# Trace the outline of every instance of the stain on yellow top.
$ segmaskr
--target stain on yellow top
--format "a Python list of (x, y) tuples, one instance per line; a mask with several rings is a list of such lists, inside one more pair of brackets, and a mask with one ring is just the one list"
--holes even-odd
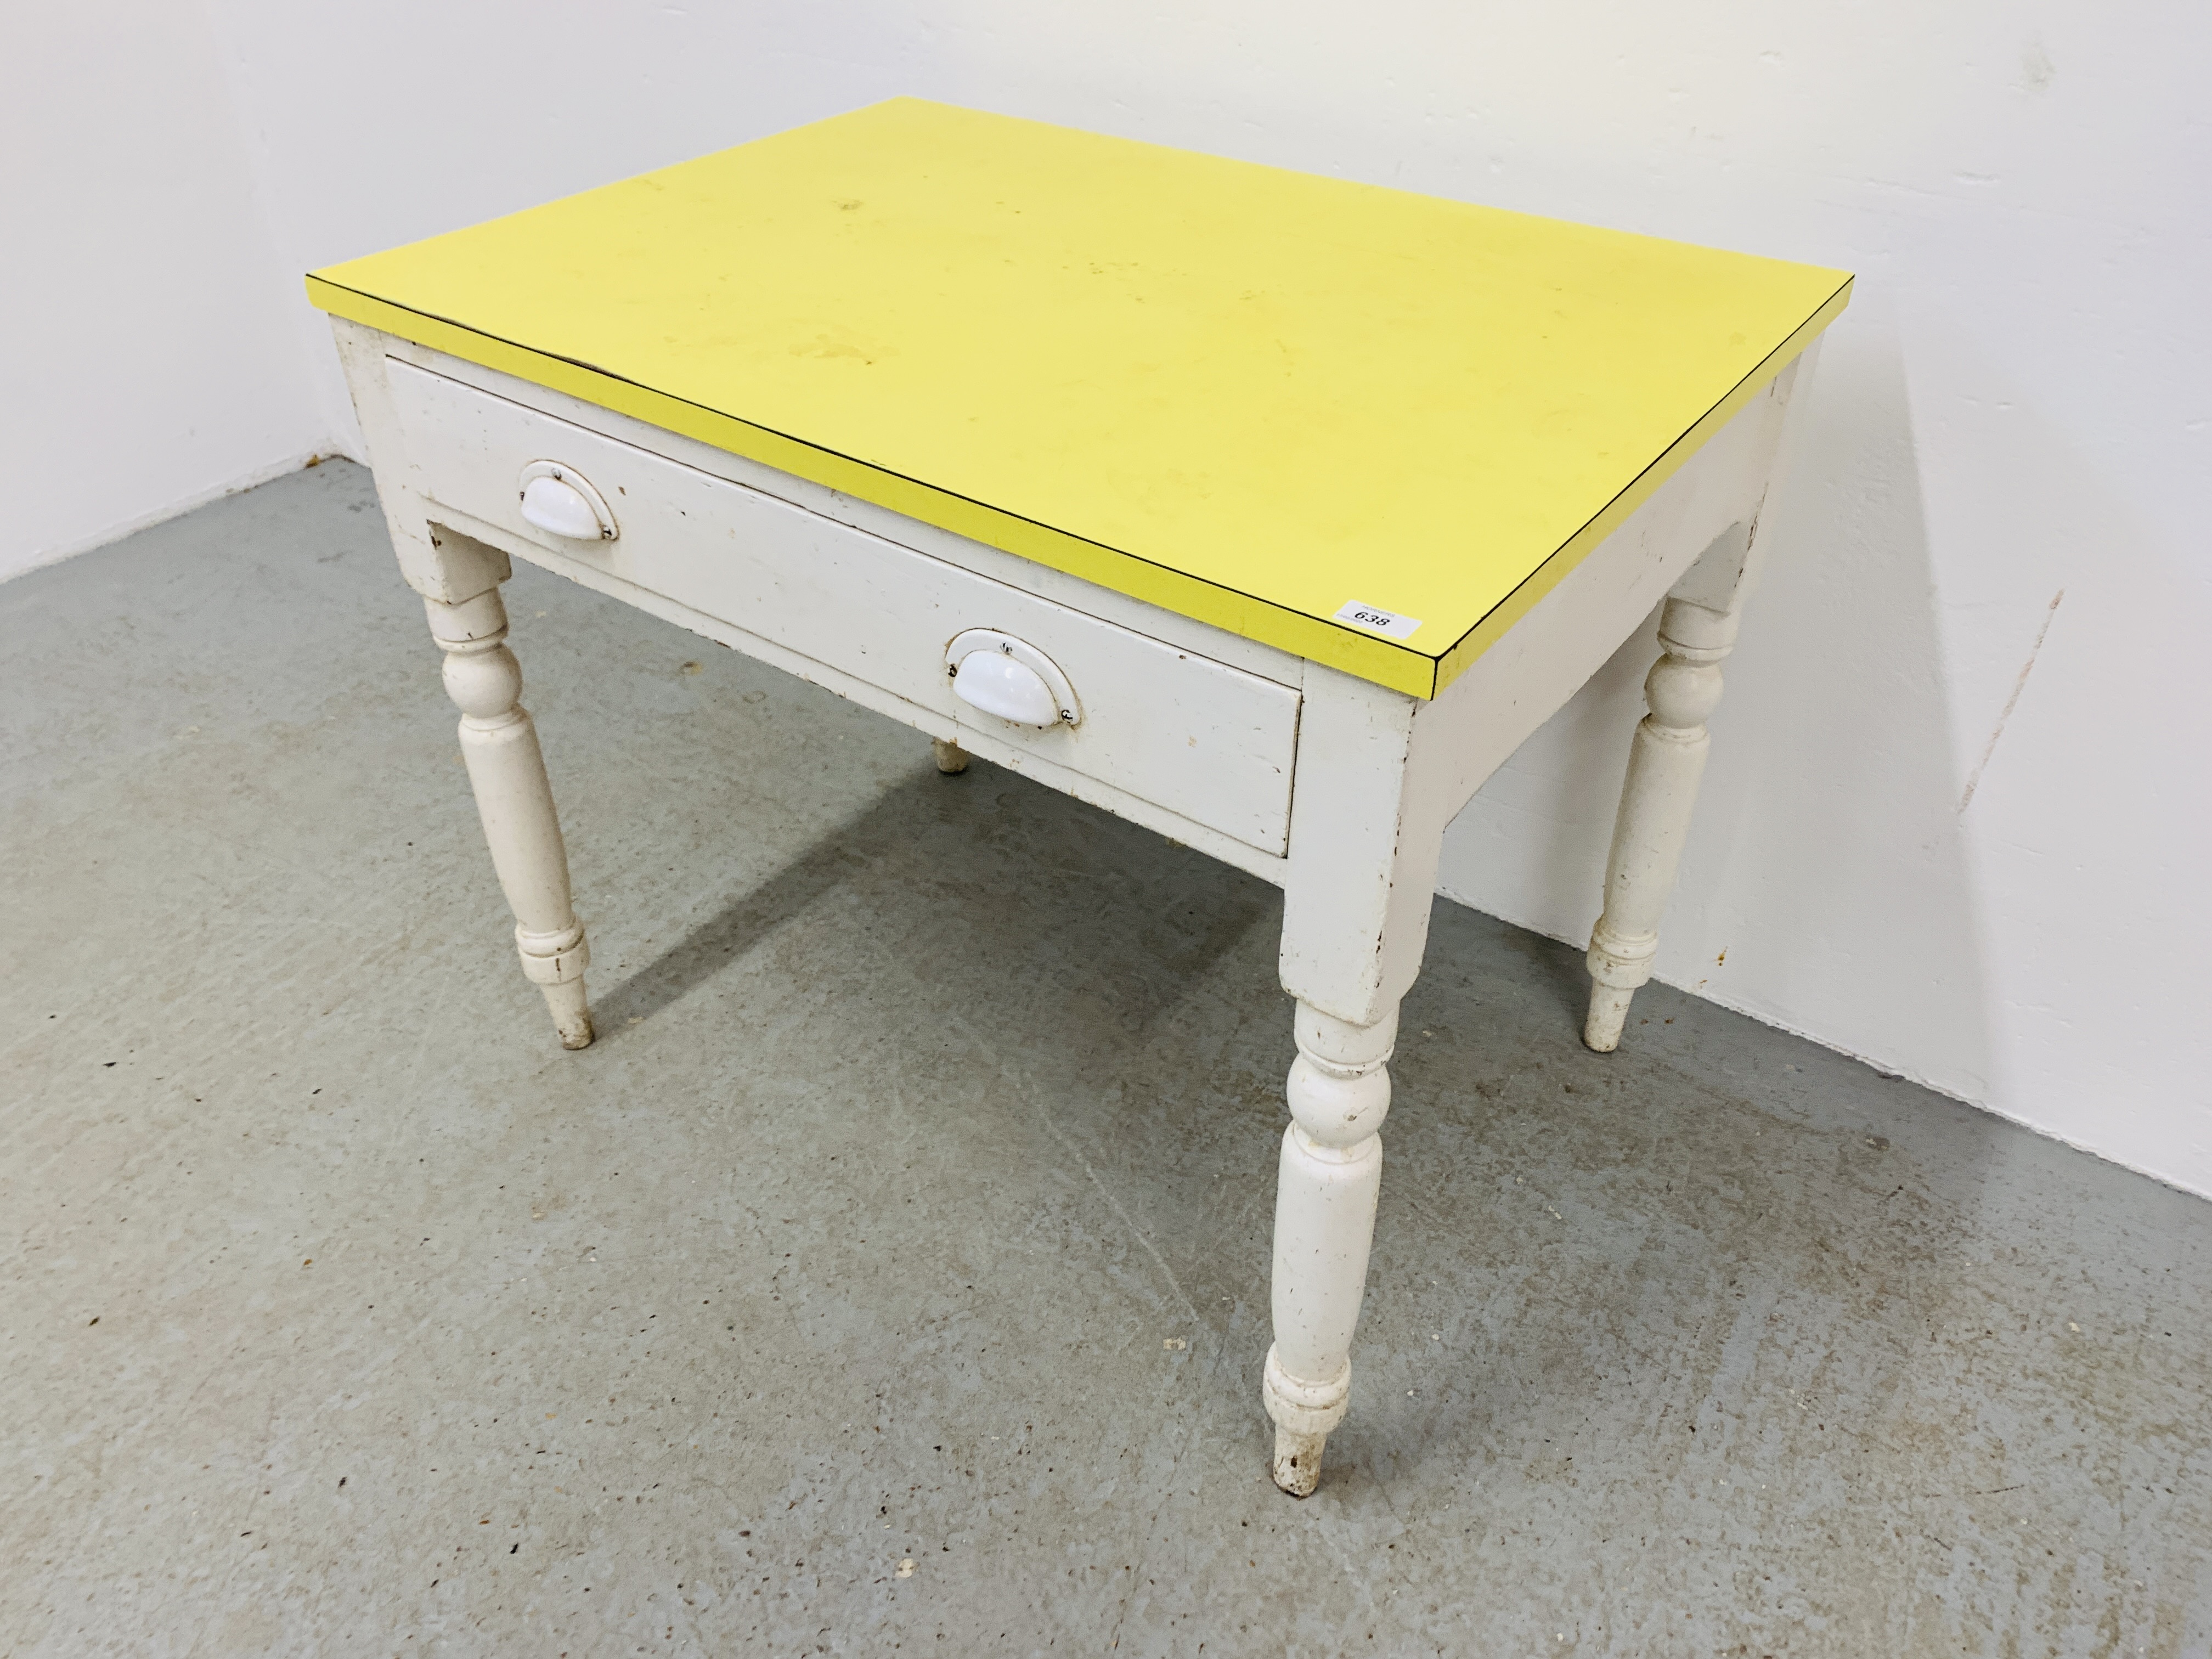
[[(900, 99), (309, 276), (310, 297), (326, 310), (715, 445), (1153, 603), (1419, 696), (1432, 696), (1515, 621), (1843, 308), (1847, 275)], [(1352, 601), (1419, 622), (1398, 641), (1334, 619)]]

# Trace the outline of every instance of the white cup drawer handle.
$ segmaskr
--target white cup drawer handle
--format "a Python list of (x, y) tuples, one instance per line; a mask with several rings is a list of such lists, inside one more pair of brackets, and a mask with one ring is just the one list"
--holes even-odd
[(564, 539), (590, 541), (613, 540), (619, 535), (616, 521), (603, 495), (580, 475), (562, 464), (536, 460), (524, 468), (519, 481), (522, 518), (535, 528)]
[(1038, 728), (1079, 726), (1083, 717), (1073, 686), (1055, 663), (1027, 642), (993, 629), (969, 629), (957, 635), (945, 650), (945, 663), (955, 695), (971, 707), (1011, 723)]
[(975, 653), (958, 667), (953, 684), (956, 695), (979, 710), (1013, 723), (1042, 728), (1060, 724), (1059, 707), (1050, 688), (1034, 670), (996, 653)]

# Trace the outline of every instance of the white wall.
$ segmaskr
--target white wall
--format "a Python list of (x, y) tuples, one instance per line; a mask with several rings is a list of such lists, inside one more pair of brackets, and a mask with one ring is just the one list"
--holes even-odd
[(189, 9), (138, 0), (130, 4), (11, 8), (6, 25), (8, 81), (0, 105), (0, 577), (101, 544), (213, 496), (296, 466), (332, 435), (314, 407), (310, 361), (289, 318), (271, 233), (208, 28)]
[[(1545, 7), (1385, 0), (1361, 8), (1227, 0), (1081, 7), (982, 0), (712, 8), (392, 0), (367, 14), (314, 14), (267, 0), (210, 0), (225, 76), (251, 120), (246, 157), (284, 294), (244, 321), (283, 313), (313, 365), (313, 423), (347, 430), (343, 387), (295, 273), (903, 91), (1231, 155), (1857, 270), (1857, 300), (1830, 337), (1798, 458), (1770, 515), (1770, 571), (1733, 664), (1698, 822), (1662, 957), (1662, 975), (2199, 1191), (2212, 1193), (2212, 1060), (2188, 966), (2212, 925), (2192, 856), (2204, 842), (2212, 725), (2195, 669), (2212, 634), (2212, 567), (2196, 516), (2212, 478), (2204, 281), (2212, 271), (2212, 143), (2197, 89), (2212, 76), (2212, 14), (2175, 0), (2098, 9), (2025, 0), (1803, 9), (1715, 0), (1692, 9), (1580, 0)], [(1649, 639), (1635, 643), (1488, 787), (1452, 832), (1444, 886), (1455, 896), (1564, 938), (1586, 934)]]

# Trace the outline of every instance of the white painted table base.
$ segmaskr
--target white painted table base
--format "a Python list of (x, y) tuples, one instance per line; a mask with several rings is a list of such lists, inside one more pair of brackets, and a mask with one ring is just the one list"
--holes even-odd
[(508, 619), (495, 586), (457, 605), (426, 599), (432, 635), (446, 653), (442, 680), (462, 714), (458, 734), (495, 869), (517, 922), (515, 936), (526, 975), (543, 990), (564, 1048), (580, 1050), (594, 1039), (582, 976), (590, 957), (583, 928), (573, 912), (566, 854), (533, 721), (519, 702), (522, 674), (506, 642)]
[[(1294, 1496), (1315, 1491), (1327, 1437), (1344, 1419), (1377, 1202), (1399, 1006), (1421, 963), (1443, 830), (1476, 789), (1664, 601), (1661, 658), (1646, 684), (1651, 713), (1638, 728), (1589, 963), (1594, 984), (1585, 1041), (1600, 1051), (1617, 1046), (1635, 988), (1647, 981), (1706, 750), (1706, 726), (1753, 573), (1759, 515), (1802, 360), (1755, 399), (1499, 642), (1432, 702), (1419, 700), (1229, 635), (633, 421), (340, 320), (335, 325), (404, 575), (425, 599), (450, 694), (461, 710), (460, 741), (527, 976), (544, 991), (563, 1045), (581, 1048), (592, 1036), (583, 981), (589, 952), (571, 903), (565, 852), (499, 593), (513, 555), (532, 560), (819, 683), (927, 732), (941, 772), (963, 771), (971, 753), (1027, 772), (1275, 881), (1285, 893), (1279, 976), (1297, 1004), (1275, 1217), (1270, 1347), (1261, 1391), (1275, 1430), (1273, 1477)], [(908, 547), (944, 565), (947, 593), (965, 592), (975, 574), (1064, 608), (1084, 627), (1164, 642), (1224, 687), (1296, 687), (1295, 785), (1281, 851), (1223, 808), (1211, 824), (1162, 805), (1142, 764), (1101, 778), (1052, 736), (1002, 729), (929, 689), (889, 690), (890, 676), (828, 635), (808, 643), (805, 615), (719, 614), (705, 592), (641, 586), (605, 562), (604, 551), (532, 532), (509, 512), (513, 454), (489, 461), (483, 482), (439, 446), (461, 441), (405, 412), (389, 386), (397, 364), (509, 403), (551, 444), (604, 443), (607, 466), (656, 456), (805, 510), (820, 537), (850, 536), (857, 555)], [(957, 614), (950, 600), (914, 620), (918, 648), (939, 652), (954, 626), (1000, 626), (990, 616)]]

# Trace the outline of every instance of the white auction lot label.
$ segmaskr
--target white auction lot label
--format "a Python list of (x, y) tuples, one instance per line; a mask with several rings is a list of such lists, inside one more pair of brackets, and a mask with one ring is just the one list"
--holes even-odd
[(1395, 640), (1406, 640), (1422, 626), (1422, 622), (1356, 601), (1348, 601), (1334, 614), (1335, 619)]

